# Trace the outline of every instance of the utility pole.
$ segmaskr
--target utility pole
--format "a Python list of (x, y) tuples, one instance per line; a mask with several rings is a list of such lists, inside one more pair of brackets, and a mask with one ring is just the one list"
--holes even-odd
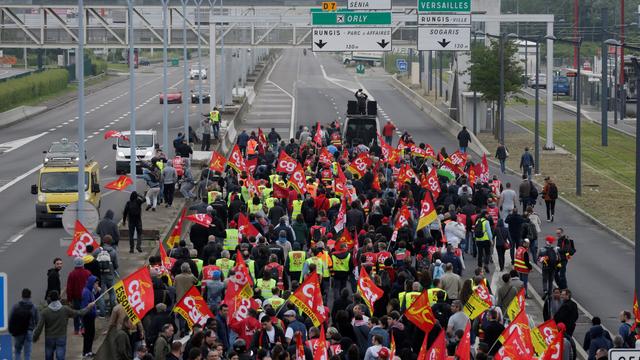
[(182, 105), (183, 109), (183, 118), (184, 125), (183, 134), (189, 143), (189, 103), (190, 99), (187, 98), (189, 92), (189, 88), (188, 65), (189, 65), (187, 47), (187, 23), (186, 19), (187, 15), (187, 4), (190, 0), (181, 0), (182, 5), (183, 17), (183, 55), (184, 59), (183, 68), (183, 101)]
[[(78, 82), (78, 146), (79, 150), (78, 163), (78, 177), (77, 181), (78, 187), (77, 191), (78, 195), (77, 214), (78, 221), (82, 222), (83, 218), (83, 210), (85, 198), (85, 119), (84, 78), (84, 59), (83, 55), (84, 51), (84, 9), (83, 0), (78, 0), (78, 39), (77, 54), (81, 55), (80, 60), (76, 62), (76, 66)], [(26, 63), (26, 49), (25, 47), (25, 65)]]
[(601, 56), (602, 60), (601, 65), (601, 89), (601, 146), (608, 146), (608, 73), (608, 46), (604, 40), (605, 33), (607, 29), (608, 15), (608, 8), (602, 8), (601, 11), (602, 27), (601, 32), (603, 39), (602, 39)]
[(162, 139), (163, 143), (163, 150), (166, 156), (169, 156), (169, 150), (168, 123), (168, 105), (167, 100), (168, 78), (167, 68), (168, 64), (168, 30), (167, 26), (168, 8), (168, 4), (169, 0), (161, 0), (163, 8), (163, 110), (163, 124), (162, 122), (163, 135)]
[[(136, 134), (136, 107), (135, 84), (135, 71), (134, 42), (133, 9), (133, 2), (136, 0), (127, 0), (128, 4), (128, 10), (129, 52), (128, 56), (129, 62), (129, 73), (130, 77), (129, 82), (130, 117), (130, 134), (129, 138), (130, 152), (130, 169), (131, 179), (133, 182), (131, 186), (131, 191), (135, 190), (136, 166), (137, 155)], [(136, 236), (140, 237), (141, 233)]]

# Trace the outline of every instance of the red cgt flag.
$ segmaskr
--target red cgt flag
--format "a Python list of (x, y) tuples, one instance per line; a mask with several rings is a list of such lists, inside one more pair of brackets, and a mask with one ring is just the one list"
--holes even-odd
[(173, 249), (175, 245), (175, 244), (179, 242), (182, 234), (182, 224), (184, 220), (186, 213), (186, 208), (183, 208), (181, 215), (173, 229), (167, 241), (167, 245), (169, 246), (169, 249)]
[(334, 247), (337, 251), (341, 251), (342, 249), (341, 248), (342, 244), (346, 244), (346, 250), (349, 251), (353, 248), (355, 244), (354, 240), (352, 236), (348, 230), (344, 230), (338, 239)]
[(312, 272), (290, 297), (289, 301), (295, 305), (308, 316), (316, 327), (323, 323), (326, 319), (328, 314), (325, 313), (325, 308), (323, 304), (318, 275), (316, 272)]
[(226, 162), (226, 158), (223, 155), (216, 151), (213, 151), (211, 158), (209, 162), (209, 168), (210, 170), (222, 173), (224, 170)]
[(284, 151), (281, 151), (278, 159), (276, 168), (276, 172), (286, 173), (289, 174), (296, 170), (297, 162), (297, 161), (290, 156), (283, 150)]
[(342, 199), (340, 208), (336, 218), (334, 228), (336, 232), (339, 232), (345, 229), (346, 223), (346, 201), (344, 197)]
[(276, 198), (280, 198), (280, 199), (284, 198), (288, 198), (289, 194), (288, 189), (285, 187), (278, 185), (280, 184), (274, 183), (273, 186), (273, 196)]
[(238, 220), (238, 229), (243, 238), (257, 237), (260, 233), (259, 232), (255, 227), (249, 220), (247, 216), (242, 213), (239, 213)]
[(296, 162), (296, 166), (294, 170), (289, 179), (289, 183), (299, 194), (303, 195), (307, 193), (306, 184), (306, 178), (303, 170), (300, 164)]
[(227, 162), (228, 165), (233, 168), (236, 172), (241, 173), (248, 170), (247, 169), (246, 163), (243, 157), (238, 145), (234, 145), (234, 146), (230, 156)]
[(186, 219), (190, 221), (205, 227), (209, 227), (212, 221), (212, 217), (210, 215), (206, 214), (196, 213), (198, 214), (194, 214), (186, 216)]
[(296, 332), (295, 337), (296, 343), (296, 347), (295, 360), (306, 360), (305, 353), (305, 348), (302, 340), (302, 336), (301, 332)]
[(470, 360), (471, 356), (470, 357), (471, 348), (470, 333), (470, 329), (471, 323), (468, 321), (465, 328), (464, 334), (457, 347), (455, 353), (456, 358), (459, 360)]
[(357, 177), (362, 177), (365, 173), (368, 167), (371, 167), (372, 161), (368, 154), (364, 153), (360, 153), (350, 164), (348, 170), (353, 174), (359, 176)]
[(447, 351), (446, 346), (445, 333), (444, 329), (442, 329), (434, 342), (431, 347), (432, 348), (427, 349), (427, 344), (428, 334), (425, 335), (418, 359), (419, 360), (447, 360)]
[(368, 307), (371, 314), (373, 314), (373, 307), (375, 302), (384, 295), (384, 290), (375, 285), (375, 284), (366, 271), (364, 266), (360, 266), (360, 274), (357, 284), (357, 290), (365, 302)]
[(148, 266), (143, 266), (136, 271), (114, 285), (114, 290), (116, 299), (123, 307), (128, 317), (134, 325), (140, 322), (143, 317), (154, 307), (154, 295), (151, 278)]
[(524, 339), (519, 332), (515, 331), (510, 333), (504, 342), (502, 347), (498, 351), (494, 357), (495, 360), (509, 360), (513, 359), (530, 360), (532, 359), (532, 352), (528, 349)]
[(333, 157), (326, 147), (323, 147), (320, 152), (319, 157), (319, 163), (329, 165), (331, 165)]
[(204, 327), (208, 319), (213, 318), (213, 315), (203, 298), (195, 286), (192, 286), (176, 304), (172, 311), (182, 316), (186, 321), (190, 329), (196, 324)]
[(427, 335), (431, 330), (435, 324), (436, 319), (430, 305), (428, 292), (425, 289), (420, 295), (411, 305), (405, 312), (405, 317), (419, 328)]
[(159, 254), (161, 261), (163, 272), (166, 271), (170, 271), (177, 260), (168, 256), (162, 242), (159, 242)]
[(87, 246), (90, 245), (95, 249), (99, 248), (99, 244), (94, 238), (91, 234), (83, 225), (79, 220), (76, 220), (75, 225), (74, 232), (74, 236), (72, 241), (67, 250), (67, 255), (74, 257), (84, 257), (87, 253)]
[(121, 132), (114, 130), (107, 130), (104, 135), (104, 139), (106, 140), (110, 138), (120, 138), (127, 141), (129, 140), (129, 138), (121, 133)]
[(316, 131), (313, 139), (314, 141), (318, 146), (322, 146), (322, 134), (320, 124), (321, 123), (317, 122)]
[(320, 329), (320, 334), (313, 353), (313, 359), (320, 360), (328, 360), (327, 344), (324, 327), (323, 325)]
[(426, 181), (422, 181), (422, 185), (432, 193), (434, 199), (438, 199), (441, 192), (440, 184), (439, 181), (436, 168), (433, 166), (426, 176)]
[(128, 177), (122, 174), (119, 178), (105, 185), (105, 188), (112, 190), (121, 191), (133, 184), (133, 181)]
[(564, 351), (564, 333), (561, 331), (556, 334), (553, 340), (549, 345), (543, 356), (539, 359), (544, 360), (549, 360), (562, 359)]

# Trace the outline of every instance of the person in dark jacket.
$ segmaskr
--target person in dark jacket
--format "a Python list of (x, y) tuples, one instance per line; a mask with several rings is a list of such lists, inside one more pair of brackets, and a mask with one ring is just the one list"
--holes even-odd
[(609, 333), (605, 331), (601, 325), (596, 325), (589, 330), (590, 340), (588, 351), (588, 360), (596, 360), (596, 351), (602, 348), (608, 351), (613, 346), (610, 337)]
[(246, 130), (242, 130), (242, 132), (237, 136), (237, 140), (236, 144), (237, 144), (243, 156), (246, 155), (246, 149), (248, 142), (250, 139), (249, 135), (246, 132)]
[[(93, 306), (82, 318), (82, 322), (84, 331), (83, 336), (83, 349), (82, 353), (84, 357), (89, 357), (93, 356), (92, 347), (95, 336), (95, 326), (96, 310)], [(92, 275), (87, 279), (87, 283), (82, 292), (81, 308), (85, 308), (96, 299), (96, 295), (99, 295), (100, 289), (98, 278)]]
[(112, 239), (112, 246), (117, 249), (119, 243), (120, 237), (119, 230), (117, 224), (114, 220), (114, 213), (112, 209), (108, 209), (105, 214), (104, 218), (97, 224), (96, 232), (103, 240), (105, 235), (111, 235)]
[(524, 218), (518, 213), (517, 208), (513, 208), (512, 213), (506, 217), (505, 222), (508, 226), (508, 229), (510, 234), (510, 238), (512, 241), (510, 249), (511, 253), (512, 265), (515, 258), (515, 249), (521, 245), (522, 235), (522, 227), (524, 222)]
[(521, 156), (520, 164), (519, 166), (522, 171), (523, 176), (526, 175), (526, 177), (530, 179), (531, 177), (532, 168), (534, 167), (534, 159), (530, 152), (528, 147), (525, 147), (524, 152)]
[(576, 326), (576, 322), (579, 316), (577, 305), (571, 298), (571, 291), (568, 289), (563, 289), (561, 293), (562, 304), (554, 316), (554, 320), (558, 323), (563, 322), (566, 326), (568, 336), (572, 336)]
[(9, 332), (13, 338), (15, 359), (21, 359), (21, 354), (24, 350), (24, 356), (25, 360), (30, 360), (32, 351), (33, 333), (39, 320), (38, 317), (38, 310), (32, 302), (30, 289), (26, 288), (22, 290), (21, 300), (12, 307), (9, 317)]
[(134, 235), (137, 235), (137, 239), (136, 248), (138, 252), (142, 252), (141, 244), (142, 242), (142, 228), (141, 209), (146, 200), (135, 191), (133, 191), (130, 196), (129, 200), (126, 204), (123, 213), (123, 226), (125, 226), (127, 221), (129, 222), (128, 230), (129, 232), (129, 237), (130, 253), (134, 253)]
[(497, 226), (495, 230), (494, 235), (496, 250), (498, 257), (498, 263), (500, 271), (504, 271), (504, 267), (505, 255), (506, 249), (511, 245), (510, 236), (510, 232), (505, 226), (503, 219), (499, 218), (498, 221)]
[(490, 350), (489, 355), (495, 355), (498, 351), (500, 349), (500, 345), (494, 345), (498, 340), (505, 328), (498, 320), (498, 315), (497, 310), (493, 309), (488, 312), (488, 324), (481, 326), (484, 333), (484, 338), (483, 342), (487, 343), (491, 347)]
[[(251, 347), (256, 354), (259, 350), (263, 349), (270, 353), (274, 346), (279, 343), (283, 345), (287, 343), (283, 330), (279, 327), (272, 324), (270, 315), (264, 315), (261, 320), (261, 330), (255, 332), (251, 345)], [(268, 334), (272, 332), (276, 332), (273, 335), (273, 341), (271, 341), (271, 335)]]
[(364, 213), (361, 208), (358, 200), (351, 203), (351, 209), (347, 211), (346, 216), (346, 227), (349, 228), (355, 227), (358, 233), (363, 227), (365, 222)]
[(59, 294), (61, 291), (61, 286), (60, 271), (63, 266), (63, 262), (61, 258), (54, 258), (53, 263), (54, 267), (49, 269), (47, 272), (47, 288), (45, 294), (45, 300), (48, 300), (48, 295), (51, 291), (55, 291)]
[(464, 153), (466, 153), (466, 152), (469, 142), (471, 142), (471, 137), (465, 125), (462, 129), (457, 135), (457, 138), (459, 143), (460, 151)]
[(591, 319), (592, 326), (585, 334), (583, 342), (583, 348), (585, 351), (589, 351), (591, 343), (592, 337), (593, 339), (595, 333), (601, 332), (608, 341), (612, 342), (611, 336), (610, 336), (609, 332), (603, 330), (601, 323), (601, 319), (597, 316), (596, 316)]
[(495, 157), (499, 160), (500, 164), (500, 169), (502, 174), (505, 174), (506, 167), (505, 163), (508, 156), (508, 150), (504, 144), (500, 143), (497, 148), (496, 150)]

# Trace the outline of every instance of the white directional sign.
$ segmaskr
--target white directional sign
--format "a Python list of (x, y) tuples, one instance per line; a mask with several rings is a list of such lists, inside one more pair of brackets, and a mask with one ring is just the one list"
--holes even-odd
[(418, 25), (443, 25), (447, 26), (456, 25), (463, 25), (470, 26), (471, 22), (471, 15), (463, 14), (443, 14), (433, 13), (429, 14), (418, 14)]
[(312, 41), (312, 51), (317, 52), (354, 51), (392, 51), (391, 40), (391, 27), (322, 27), (320, 28), (313, 28)]
[(418, 50), (425, 51), (444, 51), (448, 50), (453, 51), (466, 51), (470, 50), (470, 36), (471, 34), (470, 27), (418, 27)]
[(608, 359), (613, 360), (640, 360), (640, 350), (634, 349), (610, 349)]
[(347, 0), (347, 8), (351, 10), (391, 10), (391, 0)]

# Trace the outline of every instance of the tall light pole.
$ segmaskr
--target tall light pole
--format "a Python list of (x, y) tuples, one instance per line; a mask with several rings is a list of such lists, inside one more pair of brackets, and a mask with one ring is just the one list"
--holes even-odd
[[(475, 136), (477, 133), (477, 92), (474, 86), (473, 95), (473, 132)], [(477, 36), (477, 32), (473, 31), (473, 42), (472, 46), (476, 46)], [(473, 72), (469, 75), (473, 78)]]
[[(221, 31), (221, 47), (220, 51), (221, 55), (221, 87), (222, 91), (221, 98), (221, 111), (224, 112), (226, 103), (226, 94), (225, 71), (225, 67), (226, 63), (224, 45), (224, 26), (223, 28), (224, 23), (220, 21)], [(224, 15), (223, 10), (223, 0), (220, 0), (220, 15), (221, 19)]]
[(582, 39), (578, 38), (574, 40), (560, 39), (553, 36), (549, 36), (545, 38), (555, 41), (574, 45), (577, 50), (576, 55), (577, 66), (576, 87), (575, 92), (576, 90), (576, 195), (581, 196), (581, 147), (581, 66), (581, 61), (580, 52)]
[(163, 18), (163, 110), (163, 124), (162, 122), (163, 135), (162, 139), (163, 143), (163, 150), (167, 157), (169, 155), (168, 118), (168, 105), (167, 101), (168, 79), (167, 69), (168, 65), (168, 29), (167, 25), (168, 7), (169, 0), (161, 0), (162, 4)]
[[(636, 93), (636, 124), (640, 124), (640, 65), (636, 57), (632, 57), (631, 59), (635, 69)], [(635, 142), (636, 148), (636, 163), (635, 176), (636, 188), (640, 183), (640, 167), (638, 161), (640, 153), (640, 126), (636, 126)], [(640, 192), (636, 190), (635, 193), (635, 240), (638, 241), (640, 237)], [(635, 287), (634, 294), (636, 294), (640, 288), (640, 250), (637, 246), (635, 249), (635, 277), (634, 281)], [(637, 47), (636, 50), (640, 50)]]
[(208, 0), (209, 6), (209, 70), (208, 74), (209, 80), (209, 86), (210, 102), (211, 108), (217, 105), (217, 99), (219, 94), (217, 93), (216, 88), (217, 71), (216, 70), (216, 45), (217, 41), (216, 32), (216, 24), (213, 18), (213, 9), (217, 0)]
[[(135, 79), (135, 68), (134, 45), (133, 6), (134, 0), (127, 0), (128, 6), (128, 30), (129, 34), (128, 38), (129, 44), (129, 52), (128, 56), (129, 62), (129, 73), (130, 77), (129, 82), (130, 117), (130, 134), (129, 138), (130, 152), (130, 172), (133, 182), (130, 189), (135, 190), (136, 164), (137, 157), (136, 132), (136, 112)], [(134, 234), (130, 234), (131, 237)]]
[(198, 76), (199, 97), (198, 95), (199, 101), (199, 113), (204, 114), (203, 110), (202, 87), (202, 78), (201, 73), (202, 75), (201, 51), (201, 40), (200, 31), (201, 27), (200, 22), (200, 7), (203, 0), (194, 0), (196, 4), (196, 10), (197, 32), (198, 32), (197, 37), (197, 46), (199, 77)]
[(539, 122), (539, 63), (540, 59), (539, 54), (540, 45), (544, 38), (540, 37), (530, 38), (511, 33), (512, 34), (507, 35), (508, 38), (517, 38), (523, 40), (528, 44), (529, 41), (536, 43), (535, 54), (535, 101), (534, 134), (534, 174), (540, 174), (540, 146), (539, 139), (540, 135)]
[(78, 190), (77, 219), (82, 222), (83, 218), (83, 209), (85, 197), (85, 119), (84, 78), (84, 7), (83, 0), (78, 0), (78, 43), (76, 55), (76, 59), (80, 59), (76, 64), (78, 83), (78, 146), (79, 150), (78, 163)]
[(190, 0), (181, 0), (182, 5), (183, 17), (183, 56), (184, 60), (183, 73), (183, 94), (182, 98), (183, 116), (184, 127), (183, 134), (189, 143), (189, 104), (186, 98), (189, 92), (188, 64), (189, 66), (187, 47), (187, 23), (186, 19), (187, 15), (187, 5)]

